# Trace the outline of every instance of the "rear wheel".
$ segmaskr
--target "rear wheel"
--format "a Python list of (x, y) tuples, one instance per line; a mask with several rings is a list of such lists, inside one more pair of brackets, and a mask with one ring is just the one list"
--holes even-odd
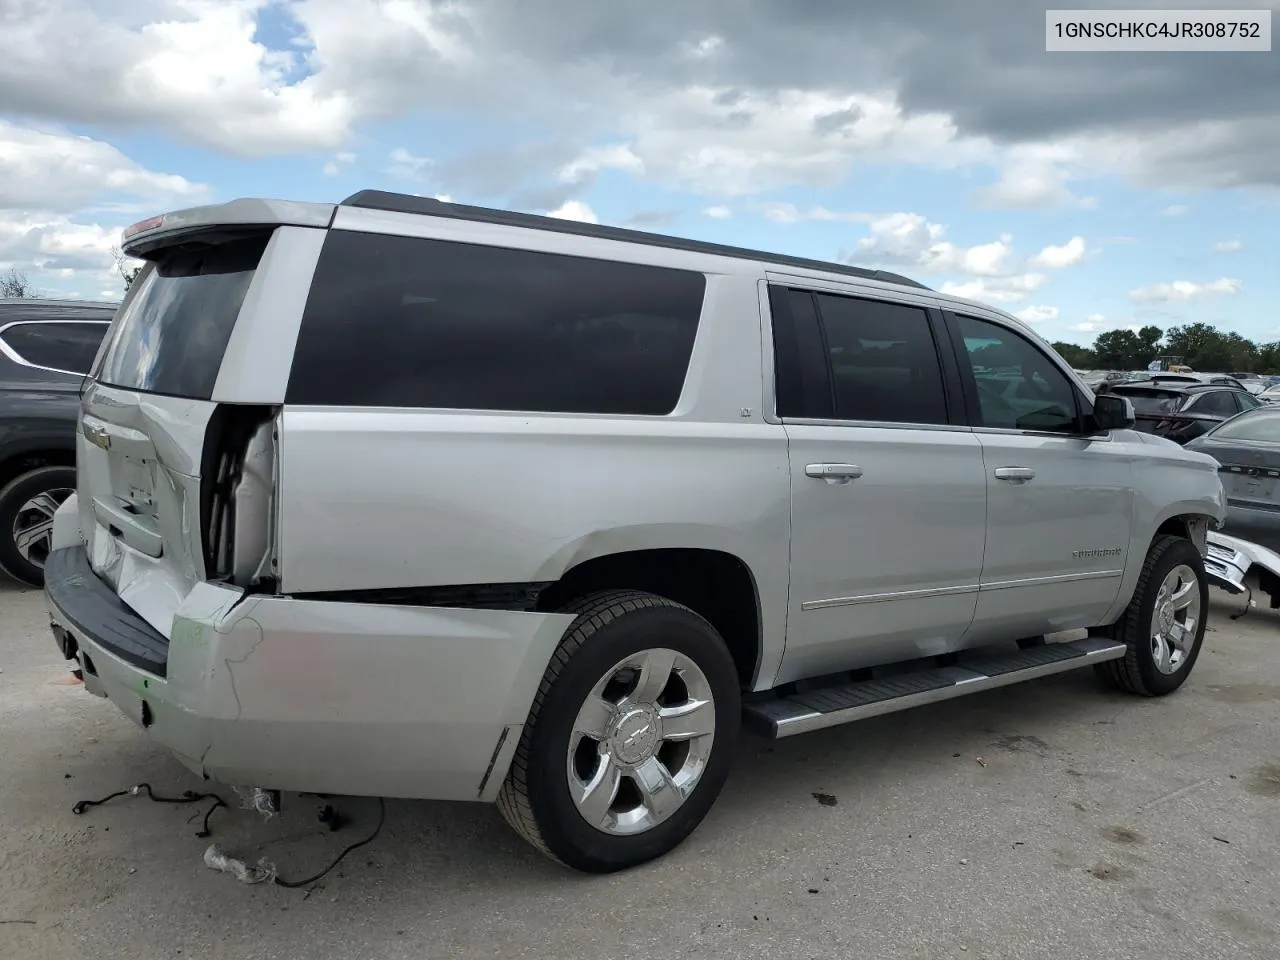
[(740, 723), (740, 694), (736, 669), (724, 642), (709, 623), (689, 609), (659, 596), (631, 591), (602, 593), (585, 598), (564, 611), (578, 614), (549, 664), (497, 803), (506, 821), (537, 849), (568, 866), (585, 872), (606, 873), (631, 867), (663, 855), (678, 846), (705, 817), (725, 781)]
[(1097, 665), (1096, 671), (1110, 686), (1143, 696), (1162, 696), (1173, 692), (1184, 683), (1199, 655), (1205, 633), (1208, 604), (1208, 580), (1201, 555), (1193, 543), (1182, 537), (1160, 536), (1150, 546), (1133, 598), (1125, 612), (1110, 632), (1113, 638), (1127, 645), (1126, 657)]
[(75, 489), (76, 473), (73, 467), (47, 466), (32, 470), (14, 479), (0, 491), (0, 568), (15, 580), (34, 586), (43, 586), (43, 569), (51, 548), (54, 512)]

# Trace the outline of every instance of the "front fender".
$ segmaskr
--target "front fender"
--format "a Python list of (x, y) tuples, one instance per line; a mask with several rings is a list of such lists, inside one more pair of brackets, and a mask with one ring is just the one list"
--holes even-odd
[[(1192, 523), (1190, 532), (1194, 543), (1203, 557), (1208, 551), (1205, 535), (1209, 527), (1221, 526), (1226, 519), (1226, 499), (1215, 461), (1201, 455), (1189, 458), (1185, 456), (1155, 462), (1149, 474), (1153, 482), (1145, 489), (1140, 486), (1135, 499), (1135, 519), (1121, 587), (1113, 605), (1102, 622), (1109, 625), (1120, 617), (1134, 594), (1149, 548), (1160, 528), (1170, 521), (1181, 518), (1205, 521), (1198, 525)], [(1167, 496), (1154, 499), (1152, 493)]]

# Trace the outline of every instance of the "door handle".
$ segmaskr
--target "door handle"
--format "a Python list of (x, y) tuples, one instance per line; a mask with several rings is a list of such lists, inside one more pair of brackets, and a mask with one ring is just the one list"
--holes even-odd
[(806, 476), (811, 478), (842, 482), (861, 477), (864, 473), (860, 466), (844, 463), (814, 463), (806, 465), (805, 470)]
[(1018, 483), (1029, 481), (1035, 478), (1035, 471), (1030, 468), (1009, 466), (1011, 467), (1004, 467), (996, 468), (994, 472), (995, 477), (999, 479), (1011, 482)]

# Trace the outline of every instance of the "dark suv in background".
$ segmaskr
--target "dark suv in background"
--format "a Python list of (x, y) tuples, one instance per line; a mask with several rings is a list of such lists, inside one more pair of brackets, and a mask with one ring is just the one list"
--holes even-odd
[(1182, 444), (1202, 435), (1215, 426), (1243, 412), (1262, 406), (1262, 402), (1241, 386), (1161, 376), (1148, 381), (1139, 381), (1111, 386), (1110, 393), (1128, 398), (1134, 407), (1137, 430), (1155, 434)]
[(40, 587), (51, 537), (53, 513), (75, 486), (75, 433), (81, 383), (89, 369), (118, 304), (113, 303), (0, 298), (0, 569), (16, 580)]

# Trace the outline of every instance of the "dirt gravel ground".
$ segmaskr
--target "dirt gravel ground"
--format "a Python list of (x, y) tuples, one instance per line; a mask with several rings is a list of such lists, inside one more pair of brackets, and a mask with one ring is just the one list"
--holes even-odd
[[(1085, 671), (776, 743), (745, 739), (733, 776), (708, 820), (675, 855), (631, 873), (596, 879), (568, 873), (523, 846), (487, 806), (389, 801), (383, 833), (311, 889), (243, 885), (201, 864), (207, 841), (195, 837), (203, 809), (124, 798), (74, 817), (71, 805), (145, 780), (169, 795), (203, 787), (109, 704), (71, 685), (48, 633), (40, 593), (4, 585), (0, 594), (0, 958), (289, 958), (730, 958), (983, 958), (1014, 960), (1045, 958), (1275, 958), (1280, 944), (1280, 617), (1262, 608), (1233, 623), (1240, 602), (1217, 596), (1206, 648), (1188, 685), (1172, 698), (1148, 701), (1103, 691)], [(239, 856), (272, 859), (286, 878), (309, 874), (373, 826), (376, 800), (337, 801), (354, 822), (334, 834), (317, 821), (318, 800), (286, 796), (285, 814), (267, 823), (240, 808), (213, 814), (214, 839)]]

